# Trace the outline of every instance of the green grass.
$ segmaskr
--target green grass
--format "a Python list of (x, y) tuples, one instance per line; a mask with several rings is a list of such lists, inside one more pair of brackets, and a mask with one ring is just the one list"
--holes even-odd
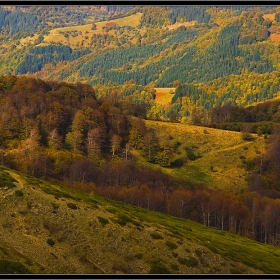
[(12, 188), (16, 187), (15, 182), (16, 184), (17, 180), (11, 176), (8, 172), (4, 171), (2, 167), (0, 170), (0, 188), (5, 187)]

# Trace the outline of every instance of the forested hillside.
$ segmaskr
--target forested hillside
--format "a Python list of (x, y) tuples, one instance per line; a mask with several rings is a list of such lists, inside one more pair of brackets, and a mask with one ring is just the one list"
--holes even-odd
[[(177, 87), (174, 96), (169, 106), (161, 106), (150, 99), (149, 118), (167, 120), (173, 116), (177, 121), (191, 123), (194, 115), (204, 124), (211, 123), (210, 112), (213, 108), (226, 105), (253, 105), (279, 96), (279, 39), (279, 6), (273, 6), (76, 6), (64, 6), (50, 7), (46, 6), (2, 7), (0, 11), (2, 15), (0, 40), (1, 44), (0, 51), (3, 55), (0, 63), (1, 67), (0, 74), (26, 74), (45, 79), (73, 82), (86, 82), (98, 88), (112, 84), (120, 86), (133, 82), (140, 86), (159, 87)], [(136, 89), (132, 94), (137, 94)]]
[[(195, 133), (193, 140), (183, 140), (178, 132), (172, 132), (173, 128), (164, 123), (165, 128), (159, 124), (153, 127), (145, 121), (146, 109), (143, 103), (135, 103), (130, 95), (126, 96), (116, 89), (104, 97), (97, 98), (97, 94), (89, 84), (80, 83), (72, 84), (64, 82), (48, 81), (20, 76), (1, 76), (1, 119), (0, 126), (1, 164), (33, 176), (59, 181), (71, 188), (75, 188), (88, 192), (93, 192), (109, 198), (169, 214), (194, 220), (209, 226), (213, 226), (249, 237), (265, 243), (278, 244), (278, 217), (271, 218), (271, 227), (263, 224), (262, 215), (275, 215), (271, 212), (279, 208), (280, 191), (277, 184), (278, 176), (276, 172), (279, 165), (277, 157), (272, 155), (277, 151), (279, 144), (278, 138), (279, 130), (277, 125), (272, 126), (268, 143), (262, 137), (251, 134), (245, 129), (243, 133), (231, 132), (220, 137), (225, 141), (233, 141), (235, 143), (218, 141), (218, 131), (196, 127), (196, 132), (186, 131), (190, 135)], [(232, 182), (235, 192), (222, 183), (220, 190), (217, 184), (219, 176), (225, 173), (228, 168), (240, 175), (248, 173), (248, 186), (241, 189)], [(236, 152), (230, 156), (237, 159), (229, 166), (223, 167), (231, 150)], [(221, 165), (212, 161), (218, 154)], [(137, 88), (143, 92), (148, 94), (149, 88)], [(256, 214), (257, 210), (257, 214), (252, 225), (250, 216)], [(184, 176), (184, 172), (192, 173), (194, 177)], [(178, 129), (183, 133), (184, 125)], [(204, 141), (209, 137), (209, 145)]]
[[(279, 247), (280, 220), (279, 153), (280, 87), (280, 6), (207, 6), (48, 6), (0, 6), (0, 151), (0, 189), (11, 195), (11, 189), (22, 187), (19, 172), (25, 176), (24, 182), (35, 182), (30, 193), (36, 189), (59, 198), (74, 199), (73, 192), (86, 201), (93, 195), (99, 196), (200, 223), (209, 228), (214, 227), (224, 235), (224, 231)], [(180, 267), (172, 265), (172, 271), (196, 271), (183, 269), (181, 265), (204, 268), (204, 258), (198, 253), (198, 259), (180, 259)], [(47, 244), (63, 240), (63, 229), (58, 229), (49, 221), (45, 221), (43, 232), (48, 229), (53, 239)], [(81, 249), (75, 247), (81, 262), (88, 271), (92, 271), (92, 266)], [(141, 232), (140, 224), (127, 216), (118, 216), (121, 227), (131, 222)], [(128, 273), (128, 267), (121, 261), (119, 267), (107, 267), (108, 271)], [(248, 265), (259, 271), (278, 272), (275, 268), (253, 266), (251, 260)], [(3, 228), (7, 237), (15, 222), (5, 221)], [(99, 216), (97, 223), (102, 228), (110, 224), (109, 219)], [(158, 261), (151, 269), (150, 265), (136, 271), (157, 271)], [(29, 210), (20, 210), (24, 215), (36, 204), (23, 200)], [(222, 251), (209, 244), (202, 243), (214, 253)], [(43, 180), (50, 180), (60, 185), (47, 186)], [(26, 196), (17, 189), (15, 200)], [(77, 205), (67, 203), (69, 209), (76, 210)], [(139, 263), (143, 256), (139, 253), (134, 261)], [(55, 213), (61, 205), (51, 204)], [(95, 273), (104, 271), (94, 264)], [(239, 266), (244, 273), (250, 268)], [(176, 259), (179, 253), (167, 255)], [(239, 271), (227, 267), (225, 271)], [(211, 267), (202, 271), (213, 272)], [(62, 259), (64, 255), (61, 251), (58, 258)], [(33, 230), (27, 227), (27, 235)], [(13, 197), (8, 201), (15, 204)], [(36, 264), (34, 271), (41, 268)], [(25, 268), (18, 266), (17, 271)], [(160, 266), (165, 272), (167, 267)]]

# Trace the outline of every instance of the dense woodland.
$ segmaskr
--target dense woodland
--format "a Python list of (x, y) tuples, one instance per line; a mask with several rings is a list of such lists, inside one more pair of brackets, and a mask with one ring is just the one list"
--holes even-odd
[[(180, 144), (175, 139), (160, 139), (155, 131), (148, 130), (143, 119), (146, 114), (142, 104), (136, 104), (116, 90), (109, 93), (107, 98), (96, 98), (96, 92), (90, 85), (81, 83), (71, 84), (64, 82), (46, 81), (32, 78), (12, 76), (1, 76), (1, 139), (1, 163), (7, 166), (31, 175), (59, 181), (70, 187), (97, 194), (128, 203), (180, 217), (188, 218), (210, 226), (246, 236), (262, 242), (279, 245), (279, 231), (280, 191), (278, 186), (280, 162), (278, 157), (279, 141), (279, 125), (275, 124), (272, 128), (267, 154), (255, 159), (247, 168), (250, 173), (249, 180), (249, 191), (245, 193), (232, 194), (210, 191), (206, 184), (183, 181), (157, 171), (138, 166), (131, 152), (135, 150), (143, 154), (147, 161), (171, 168), (176, 168), (171, 156)], [(261, 110), (272, 108), (273, 102)], [(189, 153), (190, 160), (193, 155)]]
[[(53, 7), (29, 6), (12, 10), (4, 7), (0, 9), (2, 20), (0, 24), (2, 42), (9, 42), (11, 55), (6, 62), (13, 74), (37, 73), (42, 71), (43, 75), (48, 75), (44, 70), (44, 66), (50, 64), (57, 66), (57, 62), (61, 61), (71, 63), (67, 75), (62, 69), (58, 74), (58, 79), (71, 81), (78, 71), (79, 77), (93, 85), (112, 82), (120, 85), (133, 79), (137, 84), (145, 85), (152, 83), (158, 87), (172, 87), (174, 82), (178, 80), (182, 83), (208, 83), (215, 79), (246, 73), (272, 73), (279, 70), (276, 64), (279, 54), (277, 42), (272, 43), (269, 39), (272, 25), (277, 29), (277, 7), (271, 6), (254, 7), (228, 6), (164, 6), (160, 7), (152, 6), (114, 6), (106, 7), (98, 6), (73, 8), (65, 6)], [(69, 47), (60, 42), (52, 43), (45, 47), (38, 46), (49, 32), (51, 28), (62, 26), (81, 25), (91, 22), (94, 26), (96, 21), (107, 20), (132, 15), (141, 12), (142, 16), (137, 27), (126, 25), (120, 26), (116, 24), (104, 26), (101, 32), (90, 34), (85, 32), (82, 43), (76, 43), (75, 50), (71, 48), (73, 55), (69, 56)], [(39, 39), (23, 48), (20, 45), (19, 39), (37, 34)], [(75, 38), (79, 31), (64, 31), (64, 36), (68, 40)], [(276, 12), (275, 20), (264, 19), (263, 14)], [(171, 25), (191, 22), (195, 24), (185, 25), (170, 30)], [(227, 12), (228, 23), (221, 22), (223, 10)], [(219, 13), (221, 18), (217, 22), (216, 18)], [(85, 60), (82, 58), (85, 54), (89, 54)], [(47, 51), (48, 55), (43, 55), (43, 51)]]

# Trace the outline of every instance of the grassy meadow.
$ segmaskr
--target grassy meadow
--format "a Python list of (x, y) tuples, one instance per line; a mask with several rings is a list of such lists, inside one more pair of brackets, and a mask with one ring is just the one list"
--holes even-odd
[[(90, 39), (93, 34), (104, 34), (105, 31), (102, 28), (106, 26), (106, 24), (111, 23), (115, 23), (119, 26), (130, 26), (135, 28), (139, 25), (142, 14), (137, 12), (136, 14), (129, 16), (121, 18), (108, 21), (95, 22), (96, 26), (96, 30), (91, 30), (92, 24), (88, 24), (84, 25), (74, 26), (59, 28), (57, 28), (50, 30), (49, 35), (44, 36), (44, 42), (40, 45), (46, 45), (52, 43), (52, 42), (66, 44), (70, 46), (71, 48), (75, 48), (77, 44), (80, 45), (83, 41), (83, 46), (86, 47), (89, 43)], [(68, 38), (64, 37), (67, 32), (70, 34)], [(75, 32), (77, 35), (75, 36), (71, 35), (71, 32)], [(107, 33), (110, 34), (110, 31)]]
[[(169, 168), (161, 167), (156, 164), (148, 163), (139, 153), (136, 155), (140, 164), (153, 168), (159, 168), (164, 172), (176, 177), (194, 181), (206, 182), (213, 190), (222, 190), (231, 193), (237, 193), (247, 189), (247, 183), (246, 178), (248, 174), (246, 167), (256, 157), (265, 151), (266, 144), (264, 138), (253, 134), (254, 141), (246, 141), (242, 139), (242, 133), (238, 132), (207, 128), (193, 125), (145, 120), (147, 128), (155, 129), (160, 137), (168, 137), (174, 141), (178, 141), (181, 143), (176, 154), (174, 155), (174, 159), (180, 159), (185, 163), (180, 167)], [(186, 154), (185, 147), (191, 148), (198, 157), (196, 160), (189, 160)]]
[[(6, 242), (0, 242), (0, 261), (7, 261), (12, 268), (17, 262), (32, 273), (123, 274), (156, 274), (161, 273), (170, 274), (262, 274), (279, 273), (280, 249), (274, 246), (259, 243), (249, 239), (213, 228), (208, 228), (195, 222), (171, 216), (103, 198), (93, 193), (89, 194), (73, 189), (67, 188), (49, 181), (41, 180), (8, 169), (9, 174), (23, 186), (20, 196), (15, 191), (4, 198), (0, 196), (1, 210), (6, 214), (0, 216), (0, 226), (2, 239)], [(0, 168), (6, 172), (7, 168)]]

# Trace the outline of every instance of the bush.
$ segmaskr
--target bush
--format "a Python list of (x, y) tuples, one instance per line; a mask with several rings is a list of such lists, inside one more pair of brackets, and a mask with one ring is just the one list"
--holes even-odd
[(172, 274), (172, 273), (165, 265), (158, 262), (154, 262), (151, 267), (149, 273), (150, 274)]
[(105, 218), (98, 216), (97, 217), (100, 223), (104, 226), (110, 222)]
[(169, 248), (169, 249), (173, 250), (179, 247), (174, 243), (170, 241), (166, 241), (165, 243)]
[(51, 204), (54, 210), (57, 210), (59, 208), (59, 204), (52, 202)]
[(135, 225), (136, 226), (140, 226), (140, 224), (132, 219), (133, 218), (131, 218), (126, 215), (120, 214), (116, 217), (118, 217), (118, 219), (114, 221), (117, 223), (122, 226), (125, 226), (127, 223), (131, 223)]
[(55, 241), (51, 238), (49, 238), (48, 240), (47, 238), (47, 242), (50, 246), (54, 246), (55, 245)]
[(246, 141), (252, 141), (254, 138), (251, 134), (247, 132), (243, 132), (242, 135), (242, 139)]
[(77, 210), (75, 209), (77, 209), (77, 205), (73, 203), (67, 203), (67, 206), (71, 209)]
[(202, 252), (200, 250), (196, 249), (195, 252), (196, 255), (200, 258), (202, 256)]
[(21, 197), (22, 195), (23, 197), (23, 192), (20, 190), (16, 190), (15, 192), (15, 196)]
[(191, 256), (189, 259), (181, 258), (179, 256), (178, 260), (180, 263), (185, 265), (189, 267), (194, 267), (198, 265), (198, 260), (195, 258)]
[(163, 239), (163, 238), (160, 234), (156, 233), (151, 233), (150, 236), (154, 239)]

